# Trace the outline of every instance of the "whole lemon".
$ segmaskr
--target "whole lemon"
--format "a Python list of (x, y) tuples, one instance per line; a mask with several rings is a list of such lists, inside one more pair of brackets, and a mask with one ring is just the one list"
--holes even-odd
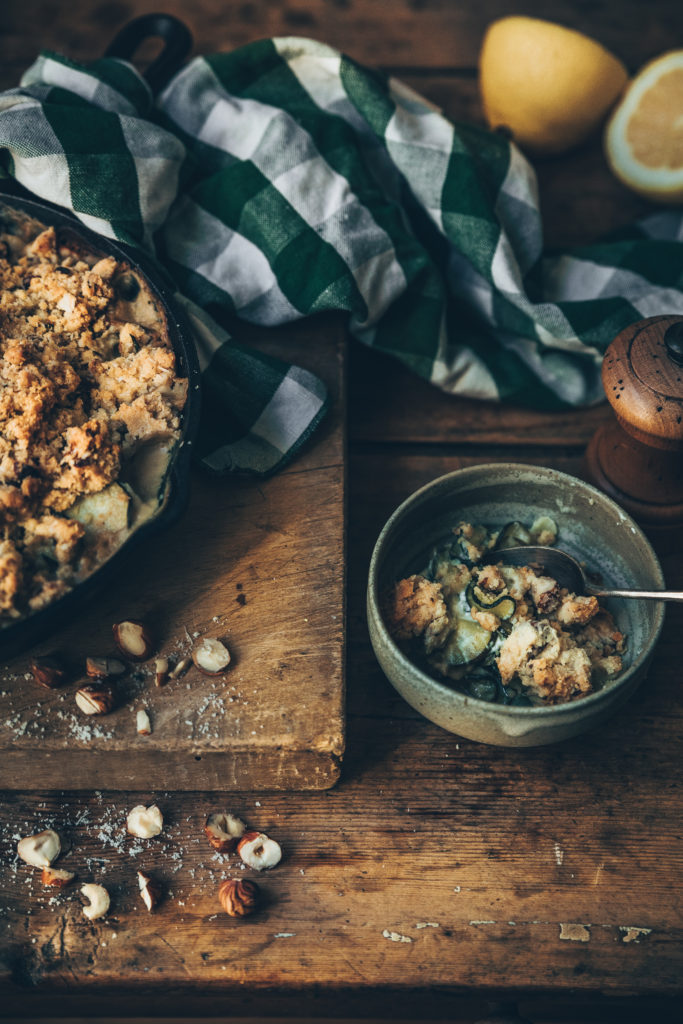
[(624, 65), (600, 44), (579, 32), (544, 20), (521, 16), (509, 16), (493, 22), (488, 28), (482, 46), (479, 63), (480, 87), (485, 114), (490, 128), (506, 128), (521, 148), (538, 155), (561, 153), (581, 143), (596, 130), (625, 87), (629, 76)]

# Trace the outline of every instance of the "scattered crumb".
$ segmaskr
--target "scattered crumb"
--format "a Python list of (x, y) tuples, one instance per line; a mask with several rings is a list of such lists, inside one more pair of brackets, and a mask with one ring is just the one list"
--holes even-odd
[(414, 940), (411, 937), (403, 935), (397, 932), (384, 929), (382, 933), (383, 937), (384, 937), (394, 942), (410, 943)]
[(280, 932), (276, 933), (275, 932), (273, 937), (277, 938), (281, 938), (294, 937), (297, 933), (289, 932)]
[(559, 923), (560, 930), (559, 939), (564, 940), (586, 942), (590, 941), (590, 926), (578, 923)]
[(419, 922), (415, 924), (415, 929), (434, 928), (439, 928), (441, 924), (434, 922)]
[(564, 859), (564, 852), (560, 845), (556, 842), (554, 845), (554, 850), (556, 865), (561, 866)]
[(642, 937), (649, 935), (652, 931), (652, 929), (633, 926), (619, 926), (619, 930), (623, 933), (621, 942), (625, 943), (629, 943), (633, 942), (638, 943)]

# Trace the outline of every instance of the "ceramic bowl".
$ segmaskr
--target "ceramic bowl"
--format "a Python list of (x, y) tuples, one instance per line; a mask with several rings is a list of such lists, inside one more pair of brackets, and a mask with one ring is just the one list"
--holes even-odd
[(633, 693), (644, 677), (663, 624), (664, 604), (656, 601), (612, 600), (605, 602), (628, 640), (623, 673), (599, 690), (575, 701), (547, 707), (514, 707), (488, 703), (466, 695), (418, 668), (393, 641), (380, 615), (380, 595), (399, 578), (424, 570), (434, 546), (445, 542), (458, 520), (500, 526), (515, 519), (529, 525), (540, 514), (550, 515), (559, 527), (558, 545), (601, 573), (605, 583), (624, 587), (659, 589), (664, 587), (663, 573), (654, 551), (640, 528), (616, 503), (585, 482), (555, 470), (519, 464), (484, 464), (456, 471), (436, 479), (411, 495), (389, 518), (378, 539), (371, 559), (367, 598), (368, 620), (372, 644), (380, 665), (393, 686), (418, 712), (447, 730), (473, 740), (496, 745), (521, 747), (548, 744), (569, 738), (601, 723)]

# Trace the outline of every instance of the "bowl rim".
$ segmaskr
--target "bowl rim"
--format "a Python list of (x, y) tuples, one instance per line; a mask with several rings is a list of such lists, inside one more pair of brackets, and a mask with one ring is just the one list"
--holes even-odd
[(649, 660), (660, 637), (664, 622), (665, 602), (655, 602), (655, 620), (652, 635), (631, 665), (608, 687), (603, 687), (585, 697), (555, 705), (526, 707), (491, 703), (464, 693), (426, 673), (407, 657), (389, 633), (381, 613), (378, 589), (379, 566), (388, 537), (394, 526), (414, 503), (426, 493), (452, 478), (475, 477), (485, 470), (489, 471), (494, 468), (509, 471), (536, 472), (547, 479), (577, 483), (588, 493), (608, 505), (635, 533), (644, 543), (653, 561), (658, 584), (664, 589), (665, 580), (659, 559), (644, 531), (620, 505), (602, 491), (578, 477), (549, 467), (517, 462), (486, 462), (454, 470), (433, 479), (408, 495), (387, 519), (376, 540), (369, 565), (367, 595), (367, 618), (371, 619), (400, 666), (412, 676), (415, 681), (435, 690), (437, 694), (454, 699), (455, 703), (511, 718), (521, 717), (540, 720), (575, 713), (578, 708), (589, 708), (602, 702), (607, 696), (624, 687)]

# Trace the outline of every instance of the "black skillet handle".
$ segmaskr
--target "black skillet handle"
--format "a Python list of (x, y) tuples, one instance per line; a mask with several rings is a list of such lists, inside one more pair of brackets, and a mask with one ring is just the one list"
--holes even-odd
[(118, 33), (105, 51), (105, 56), (130, 60), (145, 39), (159, 37), (165, 42), (161, 52), (142, 74), (155, 96), (180, 68), (192, 48), (193, 38), (189, 29), (182, 21), (168, 14), (150, 13), (141, 16), (127, 23)]

